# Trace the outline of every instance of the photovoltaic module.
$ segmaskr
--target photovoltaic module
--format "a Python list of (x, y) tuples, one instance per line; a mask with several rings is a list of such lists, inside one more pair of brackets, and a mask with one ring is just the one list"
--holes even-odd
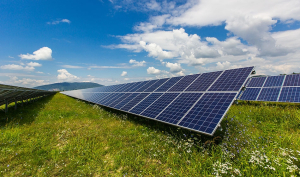
[(267, 77), (255, 77), (249, 78), (249, 79), (246, 84), (246, 90), (240, 92), (239, 97), (240, 100), (266, 101), (277, 102), (300, 102), (300, 74), (294, 74), (292, 75), (271, 76)]
[(247, 79), (252, 72), (254, 67), (242, 68), (199, 74), (145, 81), (93, 88), (61, 92), (64, 94), (76, 98), (136, 115), (162, 122), (209, 135), (213, 135), (218, 126), (245, 83)]

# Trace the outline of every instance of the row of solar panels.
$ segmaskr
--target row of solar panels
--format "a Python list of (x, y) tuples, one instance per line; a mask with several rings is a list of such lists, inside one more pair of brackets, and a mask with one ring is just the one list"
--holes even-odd
[(300, 102), (300, 74), (295, 74), (293, 75), (272, 76), (266, 77), (257, 77), (249, 78), (246, 85), (246, 90), (242, 91), (241, 92), (239, 98), (241, 100), (267, 101), (282, 102)]
[(6, 104), (6, 112), (7, 110), (7, 105), (13, 102), (15, 102), (25, 100), (42, 96), (46, 96), (56, 93), (54, 92), (53, 92), (42, 90), (28, 88), (13, 86), (8, 85), (0, 84), (0, 106), (4, 104)]
[(250, 74), (252, 73), (253, 67), (236, 69), (207, 73), (184, 76), (139, 82), (116, 85), (104, 87), (62, 92), (63, 94), (122, 111), (181, 127), (206, 134), (213, 135), (218, 125), (226, 113)]

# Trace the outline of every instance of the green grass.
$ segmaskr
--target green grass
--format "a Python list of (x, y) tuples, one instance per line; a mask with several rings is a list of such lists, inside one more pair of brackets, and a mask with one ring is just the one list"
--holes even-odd
[(111, 109), (106, 109), (59, 94), (44, 98), (36, 102), (20, 107), (15, 111), (10, 107), (8, 114), (0, 113), (0, 176), (134, 176), (265, 176), (300, 176), (300, 169), (300, 113), (299, 104), (272, 103), (258, 102), (241, 102), (232, 106), (222, 122), (222, 130), (218, 130), (214, 137), (205, 136), (182, 129), (140, 117), (125, 114)]

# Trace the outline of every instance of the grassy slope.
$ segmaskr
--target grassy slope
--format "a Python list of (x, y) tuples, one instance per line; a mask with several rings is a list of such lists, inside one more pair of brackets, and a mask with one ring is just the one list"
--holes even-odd
[(237, 105), (233, 105), (222, 123), (222, 131), (217, 131), (214, 137), (205, 136), (154, 121), (145, 119), (140, 117), (128, 116), (110, 109), (105, 109), (59, 94), (50, 97), (44, 98), (14, 112), (12, 106), (8, 114), (0, 113), (0, 176), (30, 175), (45, 176), (78, 176), (82, 175), (99, 176), (212, 176), (220, 175), (225, 176), (250, 176), (299, 175), (300, 159), (300, 116), (299, 105), (289, 104), (274, 104), (241, 102)]

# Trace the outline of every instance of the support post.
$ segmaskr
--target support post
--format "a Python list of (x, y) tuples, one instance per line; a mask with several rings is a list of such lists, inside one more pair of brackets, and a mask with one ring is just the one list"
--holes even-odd
[(15, 110), (17, 110), (17, 99), (15, 99)]
[(8, 102), (9, 101), (5, 100), (5, 113), (9, 112), (8, 111)]

